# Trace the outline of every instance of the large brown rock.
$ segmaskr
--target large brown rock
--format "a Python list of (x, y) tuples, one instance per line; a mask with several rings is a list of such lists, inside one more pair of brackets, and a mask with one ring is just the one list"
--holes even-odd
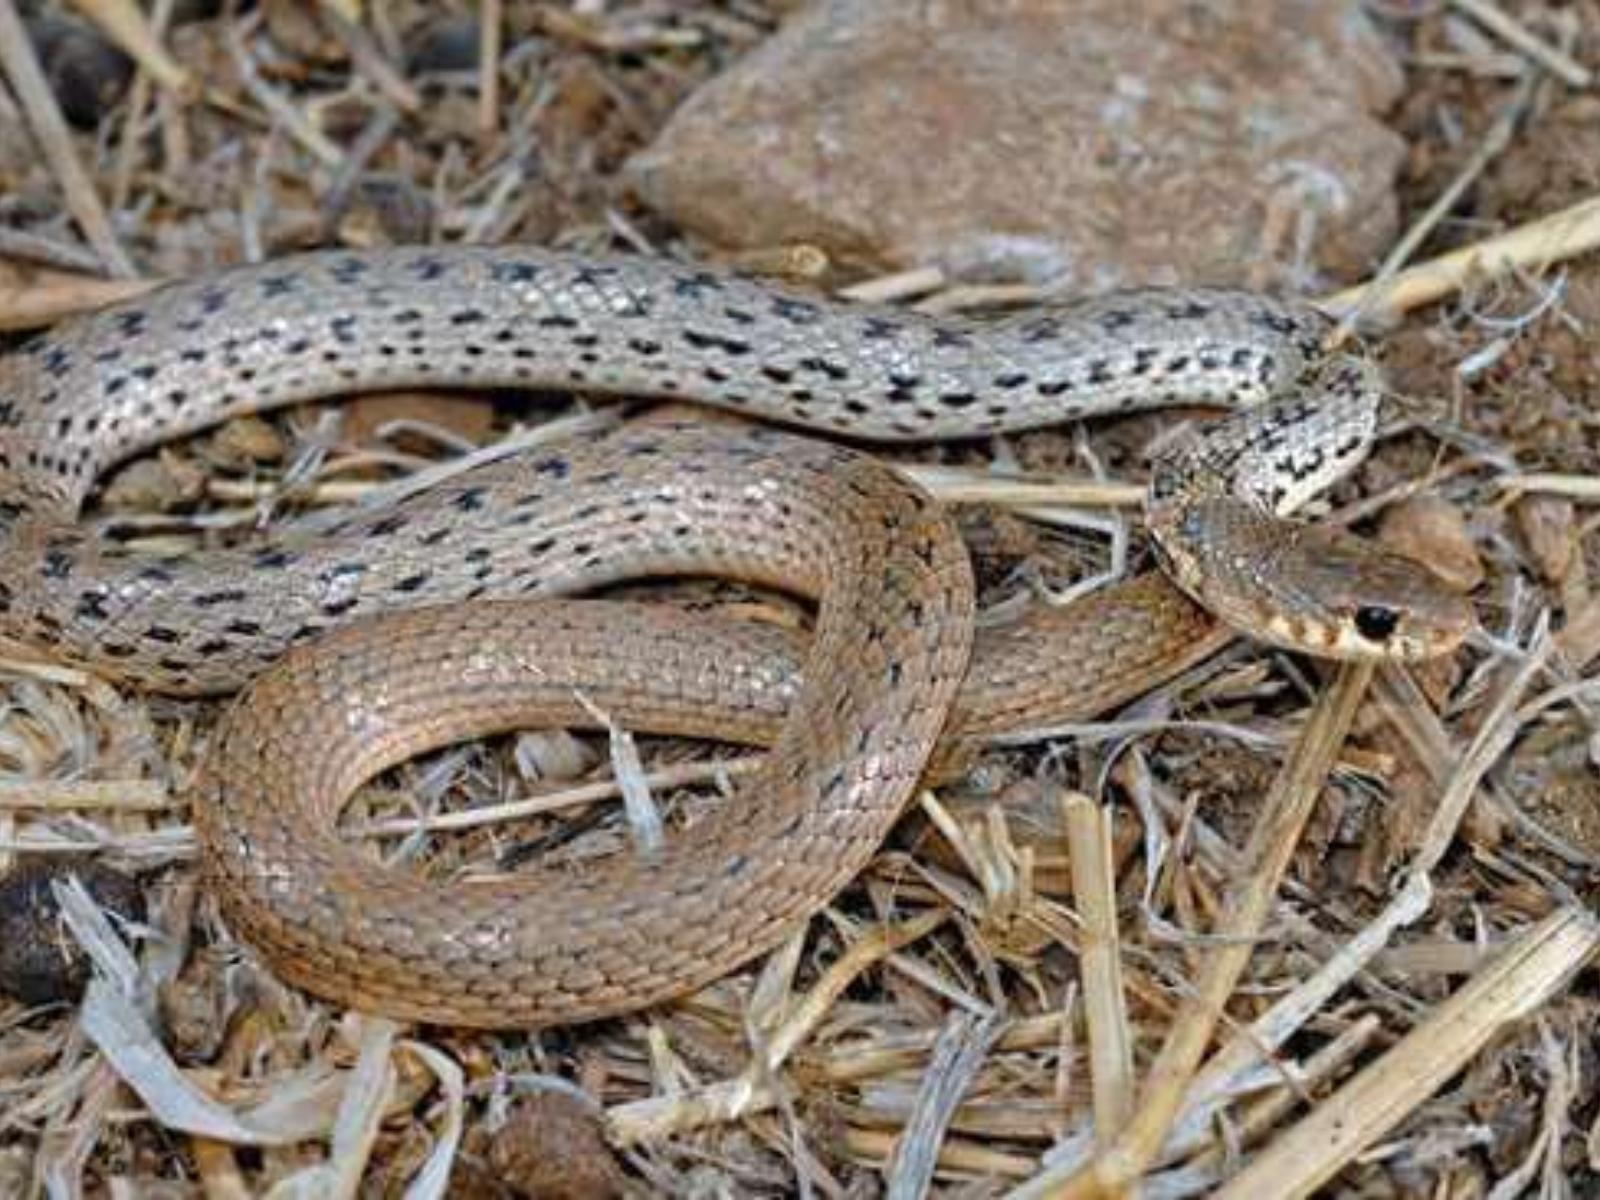
[(1398, 94), (1400, 70), (1354, 2), (1342, 0), (1209, 0), (816, 0), (761, 46), (686, 102), (657, 140), (631, 163), (634, 183), (646, 201), (707, 241), (738, 250), (809, 241), (858, 266), (893, 267), (938, 263), (964, 273), (1055, 277), (1082, 291), (1135, 282), (1226, 281), (1307, 286), (1314, 267), (1339, 279), (1363, 273), (1392, 237), (1396, 218), (1391, 186), (1404, 144), (1372, 116)]

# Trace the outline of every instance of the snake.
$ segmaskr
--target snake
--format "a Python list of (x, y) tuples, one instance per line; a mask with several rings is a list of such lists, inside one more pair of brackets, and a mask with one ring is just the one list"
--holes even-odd
[[(185, 696), (231, 693), (192, 793), (203, 873), (230, 923), (286, 980), (355, 1009), (464, 1028), (536, 1028), (624, 1014), (696, 990), (779, 943), (864, 869), (942, 747), (1082, 717), (1135, 696), (1216, 648), (1214, 616), (1274, 645), (1330, 657), (1414, 661), (1451, 652), (1474, 626), (1471, 606), (1421, 565), (1350, 536), (1283, 516), (1359, 462), (1374, 441), (1381, 384), (1366, 359), (1325, 349), (1331, 320), (1311, 305), (1225, 288), (1147, 288), (981, 316), (945, 316), (838, 300), (736, 273), (641, 255), (600, 256), (520, 246), (318, 251), (216, 271), (57, 324), (0, 357), (0, 634), (128, 685)], [(677, 402), (595, 439), (535, 447), (474, 467), (392, 504), (265, 531), (243, 542), (155, 558), (85, 526), (79, 515), (100, 476), (119, 462), (237, 415), (364, 391), (413, 387), (572, 391)], [(585, 865), (439, 883), (376, 861), (338, 837), (335, 820), (352, 792), (383, 769), (454, 741), (551, 722), (696, 736), (770, 748), (727, 801), (663, 843)], [(1165, 574), (1151, 571), (1062, 608), (1038, 607), (1013, 624), (975, 628), (972, 571), (949, 513), (869, 449), (874, 443), (976, 438), (1174, 403), (1219, 406), (1232, 412), (1177, 440), (1156, 459), (1145, 515)], [(576, 596), (617, 582), (680, 575), (728, 576), (814, 601), (810, 635), (656, 603)]]

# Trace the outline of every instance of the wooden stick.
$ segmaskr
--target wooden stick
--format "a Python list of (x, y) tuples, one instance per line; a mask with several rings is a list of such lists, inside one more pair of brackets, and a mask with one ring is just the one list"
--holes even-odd
[(1072, 886), (1082, 928), (1080, 956), (1088, 1036), (1096, 1140), (1105, 1149), (1131, 1117), (1135, 1091), (1130, 1030), (1128, 1024), (1122, 975), (1109, 815), (1086, 795), (1072, 791), (1061, 799), (1070, 857)]
[(1323, 298), (1319, 305), (1340, 316), (1351, 311), (1397, 315), (1428, 304), (1463, 288), (1471, 279), (1492, 277), (1520, 269), (1537, 271), (1600, 246), (1600, 197), (1592, 197), (1573, 206), (1402, 271), (1386, 281), (1361, 284)]
[(1541, 40), (1514, 18), (1488, 0), (1452, 0), (1453, 7), (1468, 14), (1520, 53), (1560, 78), (1572, 87), (1582, 89), (1591, 86), (1594, 74), (1562, 50)]

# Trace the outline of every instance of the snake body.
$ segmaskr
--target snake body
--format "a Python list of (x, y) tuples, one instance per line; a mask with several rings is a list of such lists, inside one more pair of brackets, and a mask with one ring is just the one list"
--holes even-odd
[[(509, 246), (306, 255), (184, 283), (55, 328), (0, 361), (0, 631), (144, 686), (195, 694), (233, 689), (282, 658), (228, 710), (195, 809), (207, 870), (233, 922), (294, 982), (358, 1006), (454, 1024), (533, 1026), (619, 1013), (691, 989), (771, 946), (861, 868), (894, 820), (945, 727), (966, 736), (1065, 719), (1129, 696), (1205, 648), (1209, 621), (1177, 591), (1154, 577), (972, 641), (971, 584), (957, 537), (929, 500), (865, 454), (775, 430), (672, 420), (640, 423), (593, 444), (537, 450), (476, 468), (385, 510), (169, 561), (137, 558), (75, 523), (94, 478), (117, 460), (233, 415), (354, 390), (407, 386), (554, 387), (687, 399), (875, 441), (968, 436), (1177, 401), (1256, 406), (1173, 450), (1159, 474), (1149, 513), (1176, 580), (1238, 623), (1285, 645), (1335, 654), (1414, 658), (1450, 649), (1470, 626), (1470, 611), (1415, 565), (1276, 517), (1366, 453), (1377, 395), (1362, 365), (1321, 356), (1326, 321), (1311, 309), (1232, 291), (1146, 291), (988, 321), (941, 319), (824, 301), (738, 277), (649, 260), (595, 259)], [(331, 834), (331, 817), (352, 789), (382, 767), (447, 741), (547, 720), (590, 724), (597, 709), (632, 727), (773, 744), (764, 770), (718, 814), (656, 856), (620, 856), (576, 877), (545, 871), (439, 889), (366, 860)], [(506, 599), (562, 596), (631, 577), (725, 573), (817, 599), (816, 635), (805, 652), (775, 634), (633, 605)]]

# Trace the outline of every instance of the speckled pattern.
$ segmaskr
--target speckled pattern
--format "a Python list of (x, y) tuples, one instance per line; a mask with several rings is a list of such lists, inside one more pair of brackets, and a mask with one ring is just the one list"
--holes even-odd
[[(0, 362), (0, 631), (138, 684), (189, 694), (232, 690), (290, 651), (228, 710), (195, 809), (208, 871), (234, 923), (291, 980), (359, 1007), (464, 1025), (540, 1025), (624, 1011), (697, 986), (771, 946), (857, 872), (895, 818), (946, 726), (959, 738), (1070, 719), (1147, 687), (1207, 644), (1209, 620), (1155, 577), (982, 636), (971, 671), (971, 580), (954, 531), (922, 494), (862, 453), (770, 429), (673, 419), (637, 424), (594, 443), (535, 450), (477, 468), (381, 511), (359, 511), (314, 532), (289, 528), (247, 547), (157, 561), (136, 558), (80, 529), (75, 514), (97, 474), (127, 456), (230, 415), (361, 389), (428, 385), (562, 387), (687, 399), (870, 440), (967, 436), (1182, 400), (1256, 406), (1175, 447), (1158, 468), (1149, 517), (1175, 578), (1231, 619), (1281, 644), (1335, 654), (1413, 658), (1451, 648), (1471, 615), (1416, 566), (1274, 517), (1356, 461), (1370, 443), (1378, 391), (1365, 366), (1317, 353), (1327, 322), (1309, 309), (1232, 291), (1145, 291), (979, 323), (834, 303), (735, 277), (647, 259), (591, 259), (514, 247), (317, 254), (187, 282), (51, 330)], [(361, 779), (427, 746), (547, 719), (592, 720), (572, 689), (628, 725), (774, 744), (749, 793), (655, 857), (624, 855), (576, 876), (535, 871), (503, 883), (434, 889), (346, 850), (330, 831), (332, 813)], [(804, 654), (779, 637), (625, 605), (587, 609), (545, 601), (457, 606), (456, 601), (560, 596), (631, 577), (688, 573), (733, 575), (818, 599), (817, 635)]]

